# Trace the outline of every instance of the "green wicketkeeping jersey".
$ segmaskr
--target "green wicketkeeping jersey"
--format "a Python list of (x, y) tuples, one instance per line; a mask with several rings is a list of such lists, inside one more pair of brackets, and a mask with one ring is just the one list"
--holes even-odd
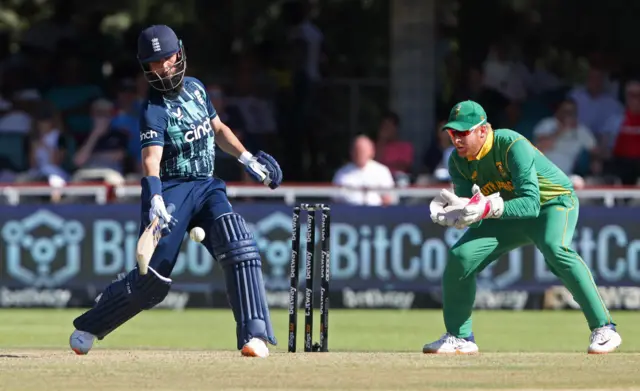
[(502, 219), (529, 218), (537, 217), (541, 207), (553, 204), (553, 200), (562, 194), (572, 194), (574, 190), (570, 179), (523, 136), (517, 132), (507, 129), (499, 129), (489, 132), (484, 145), (478, 155), (471, 159), (460, 157), (454, 150), (449, 160), (449, 171), (455, 190), (455, 194), (461, 197), (472, 197), (472, 185), (477, 184), (485, 196), (498, 192), (505, 201)]

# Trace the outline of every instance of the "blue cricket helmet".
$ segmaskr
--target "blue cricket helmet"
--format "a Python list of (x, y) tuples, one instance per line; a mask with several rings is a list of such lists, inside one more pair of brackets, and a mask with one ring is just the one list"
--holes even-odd
[[(138, 38), (138, 48), (137, 57), (142, 67), (145, 77), (152, 87), (162, 92), (170, 92), (180, 89), (185, 75), (186, 67), (186, 57), (182, 43), (172, 29), (165, 25), (154, 25), (147, 28), (141, 32)], [(171, 75), (161, 75), (150, 69), (149, 63), (163, 60), (177, 54), (174, 71)]]

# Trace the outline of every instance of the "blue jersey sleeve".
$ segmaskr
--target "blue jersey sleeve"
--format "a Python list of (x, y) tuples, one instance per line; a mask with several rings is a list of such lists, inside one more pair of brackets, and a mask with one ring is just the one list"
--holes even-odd
[(145, 106), (141, 112), (140, 121), (140, 137), (141, 149), (153, 145), (164, 146), (164, 138), (168, 123), (166, 111), (161, 107), (150, 104)]
[(209, 114), (209, 118), (212, 119), (213, 119), (217, 116), (217, 112), (214, 107), (211, 101), (210, 97), (208, 93), (206, 93), (206, 101), (207, 109)]

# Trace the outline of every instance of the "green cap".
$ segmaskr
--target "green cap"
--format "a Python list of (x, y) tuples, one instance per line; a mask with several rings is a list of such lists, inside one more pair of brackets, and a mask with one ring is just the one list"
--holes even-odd
[(488, 120), (485, 112), (481, 105), (471, 100), (467, 100), (459, 103), (453, 107), (450, 113), (448, 121), (441, 130), (450, 129), (457, 131), (466, 131), (473, 130), (479, 126), (483, 125)]

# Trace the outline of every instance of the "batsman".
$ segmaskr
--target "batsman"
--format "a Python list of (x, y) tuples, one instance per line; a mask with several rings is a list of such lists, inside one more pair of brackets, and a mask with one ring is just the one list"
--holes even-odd
[(477, 102), (463, 100), (453, 108), (442, 130), (447, 131), (456, 149), (449, 159), (449, 170), (454, 192), (443, 189), (430, 205), (432, 220), (440, 225), (462, 229), (468, 228), (459, 241), (452, 246), (442, 280), (443, 312), (446, 333), (437, 341), (424, 345), (422, 352), (432, 354), (473, 354), (478, 352), (472, 328), (472, 312), (476, 291), (476, 275), (502, 255), (521, 246), (533, 244), (540, 250), (550, 271), (559, 278), (571, 293), (585, 315), (591, 334), (587, 352), (593, 354), (610, 353), (620, 346), (621, 340), (611, 316), (600, 295), (589, 268), (571, 245), (579, 214), (579, 204), (571, 182), (567, 176), (519, 133), (508, 129), (492, 129), (484, 110)]
[(236, 157), (253, 179), (273, 189), (277, 188), (282, 180), (282, 172), (274, 158), (261, 151), (254, 155), (247, 151), (231, 130), (221, 121), (202, 83), (197, 78), (185, 77), (186, 55), (182, 42), (170, 27), (163, 25), (154, 25), (142, 31), (138, 39), (138, 58), (145, 76), (151, 87), (148, 101), (143, 107), (140, 120), (142, 168), (145, 176), (141, 181), (141, 235), (152, 220), (159, 219), (163, 233), (145, 271), (134, 268), (124, 277), (110, 284), (99, 297), (94, 307), (74, 320), (75, 329), (70, 338), (70, 346), (77, 354), (87, 354), (96, 339), (101, 340), (134, 316), (161, 303), (167, 295), (172, 285), (171, 275), (186, 233), (193, 227), (200, 227), (207, 233), (202, 243), (222, 268), (225, 276), (227, 294), (236, 324), (237, 348), (244, 356), (266, 357), (270, 354), (266, 343), (277, 344), (271, 323), (263, 280), (261, 260), (257, 245), (242, 216), (235, 212), (228, 200), (225, 183), (214, 175), (214, 155), (216, 142), (223, 151)]

